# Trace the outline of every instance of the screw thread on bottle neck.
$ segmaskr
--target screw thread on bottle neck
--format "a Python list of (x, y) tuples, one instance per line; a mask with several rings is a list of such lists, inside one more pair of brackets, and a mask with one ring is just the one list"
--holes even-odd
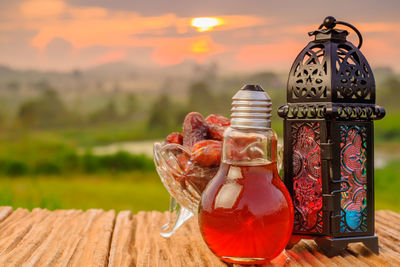
[(261, 86), (257, 85), (244, 85), (235, 95), (232, 99), (231, 120), (231, 127), (239, 129), (271, 129), (271, 100), (267, 93), (263, 90)]

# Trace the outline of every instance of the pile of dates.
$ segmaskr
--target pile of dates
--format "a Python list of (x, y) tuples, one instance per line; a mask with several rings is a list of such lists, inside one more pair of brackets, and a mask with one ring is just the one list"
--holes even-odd
[(183, 187), (188, 182), (200, 193), (204, 190), (209, 181), (211, 180), (218, 170), (221, 158), (223, 134), (225, 130), (230, 124), (230, 120), (220, 115), (214, 114), (209, 115), (206, 119), (198, 112), (192, 112), (186, 115), (182, 128), (182, 133), (174, 132), (168, 135), (165, 141), (167, 143), (172, 143), (184, 146), (184, 151), (177, 153), (176, 158), (182, 172), (174, 175), (174, 179), (180, 182)]

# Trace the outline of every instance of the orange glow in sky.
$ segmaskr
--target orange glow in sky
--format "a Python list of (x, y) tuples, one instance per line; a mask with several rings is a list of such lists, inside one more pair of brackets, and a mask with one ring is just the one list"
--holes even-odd
[(218, 26), (224, 24), (224, 22), (222, 19), (213, 17), (199, 17), (197, 18), (193, 18), (191, 21), (191, 26), (195, 27), (197, 30), (201, 32), (208, 31), (212, 30), (215, 26)]
[(206, 35), (201, 35), (203, 36), (183, 38), (176, 40), (171, 38), (168, 42), (164, 42), (163, 46), (156, 47), (152, 55), (152, 59), (156, 62), (161, 65), (172, 65), (182, 63), (186, 59), (190, 59), (194, 60), (199, 63), (203, 63), (205, 59), (213, 55), (215, 55), (225, 51), (225, 47), (222, 45), (214, 42), (211, 37)]
[[(203, 8), (182, 11), (177, 4), (176, 11), (170, 5), (147, 12), (148, 5), (142, 1), (135, 4), (120, 0), (113, 1), (126, 2), (127, 8), (117, 8), (108, 1), (64, 0), (30, 0), (0, 1), (0, 26), (0, 65), (22, 68), (69, 70), (79, 68), (85, 68), (112, 62), (130, 62), (139, 66), (166, 66), (189, 62), (206, 63), (217, 62), (227, 69), (288, 69), (296, 56), (311, 38), (307, 38), (307, 32), (314, 30), (318, 27), (323, 15), (317, 13), (304, 20), (299, 20), (292, 15), (308, 9), (305, 5), (299, 4), (295, 7), (286, 9), (284, 3), (265, 3), (271, 1), (256, 1), (250, 6), (246, 1), (239, 1), (240, 5), (227, 5), (221, 10), (221, 3), (210, 4), (207, 8), (197, 1), (193, 3)], [(389, 15), (377, 14), (368, 18), (350, 11), (341, 14), (360, 30), (364, 38), (362, 51), (373, 66), (390, 66), (400, 71), (400, 51), (397, 46), (400, 41), (400, 20), (394, 10), (400, 9), (400, 1), (394, 1), (389, 6), (384, 5)], [(358, 43), (356, 35), (350, 30), (349, 41)], [(341, 10), (335, 1), (328, 5), (334, 10)], [(363, 6), (364, 12), (373, 10), (371, 5)], [(271, 10), (263, 11), (265, 6), (271, 6)], [(82, 4), (90, 1), (93, 4)], [(278, 7), (278, 12), (272, 7)]]
[(210, 48), (208, 42), (205, 40), (201, 40), (199, 41), (194, 43), (191, 47), (191, 51), (197, 53), (205, 53), (210, 51)]

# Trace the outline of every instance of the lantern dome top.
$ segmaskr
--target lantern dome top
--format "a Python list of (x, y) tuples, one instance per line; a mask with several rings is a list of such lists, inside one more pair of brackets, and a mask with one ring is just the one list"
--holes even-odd
[[(349, 107), (357, 111), (355, 117), (370, 119), (378, 119), (384, 117), (384, 109), (375, 105), (375, 80), (371, 69), (366, 59), (359, 49), (362, 46), (363, 40), (361, 33), (352, 25), (346, 22), (336, 20), (333, 16), (327, 16), (317, 30), (309, 32), (309, 36), (314, 36), (314, 40), (310, 41), (306, 47), (302, 50), (295, 60), (290, 71), (287, 86), (287, 99), (288, 105), (283, 106), (279, 111), (279, 116), (286, 117), (284, 110), (290, 110), (290, 106), (298, 105), (320, 107), (322, 111), (318, 117), (324, 117), (336, 112), (338, 106), (345, 108)], [(343, 25), (352, 29), (358, 36), (359, 42), (357, 47), (345, 38), (350, 34), (345, 30), (336, 28), (337, 25)]]
[[(337, 24), (350, 25), (350, 24), (335, 20), (333, 17), (327, 17), (321, 25), (318, 30), (308, 33), (315, 38), (300, 53), (294, 62), (290, 72), (288, 83), (288, 102), (311, 102), (366, 103), (375, 103), (375, 83), (372, 71), (367, 61), (359, 49), (350, 42), (346, 40), (347, 31), (334, 28)], [(359, 47), (362, 43), (362, 38), (361, 36)], [(348, 27), (355, 29), (352, 25)]]

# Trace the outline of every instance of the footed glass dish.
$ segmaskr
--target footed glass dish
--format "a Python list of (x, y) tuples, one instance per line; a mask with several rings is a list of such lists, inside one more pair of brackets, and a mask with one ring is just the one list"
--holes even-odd
[[(197, 214), (198, 207), (201, 197), (201, 195), (208, 183), (214, 176), (218, 170), (219, 166), (204, 167), (190, 161), (191, 153), (188, 149), (181, 145), (177, 144), (155, 142), (153, 148), (154, 160), (157, 172), (163, 184), (170, 194), (170, 208), (171, 216), (168, 222), (161, 228), (161, 235), (165, 237), (170, 237), (181, 225), (195, 214)], [(174, 210), (177, 213), (174, 215)]]

